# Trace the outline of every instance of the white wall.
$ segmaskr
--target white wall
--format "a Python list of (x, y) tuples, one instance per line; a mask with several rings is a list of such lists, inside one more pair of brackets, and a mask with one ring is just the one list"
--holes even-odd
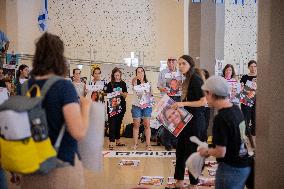
[(224, 48), (224, 60), (225, 64), (233, 64), (237, 72), (241, 74), (243, 73), (247, 73), (247, 65), (248, 61), (252, 59), (256, 60), (257, 56), (257, 3), (254, 2), (254, 0), (246, 0), (244, 6), (240, 5), (233, 4), (232, 1), (225, 1), (225, 25)]

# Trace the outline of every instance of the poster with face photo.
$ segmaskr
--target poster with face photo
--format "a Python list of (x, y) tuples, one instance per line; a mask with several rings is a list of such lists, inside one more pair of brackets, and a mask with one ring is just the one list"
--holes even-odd
[(256, 82), (256, 78), (255, 78), (251, 81), (248, 80), (244, 86), (242, 91), (241, 92), (238, 97), (239, 98), (241, 103), (247, 106), (252, 107), (254, 105), (255, 101), (255, 97), (257, 86)]
[(139, 185), (148, 185), (161, 186), (163, 183), (164, 177), (160, 176), (142, 176), (139, 182)]
[(193, 115), (183, 108), (179, 107), (181, 108), (173, 109), (171, 106), (176, 102), (168, 96), (164, 95), (157, 104), (156, 104), (152, 113), (163, 126), (168, 130), (176, 137), (177, 137), (189, 121), (192, 119)]
[(19, 55), (17, 54), (7, 54), (6, 57), (6, 65), (7, 63), (6, 68), (12, 69), (15, 69), (19, 62)]
[(166, 83), (166, 87), (168, 91), (167, 95), (170, 96), (181, 96), (182, 86), (182, 75), (178, 72), (173, 72), (169, 73), (166, 73), (165, 75)]
[(134, 86), (134, 91), (136, 94), (139, 101), (140, 107), (140, 108), (144, 109), (142, 108), (152, 107), (154, 103), (154, 98), (151, 91), (151, 84), (149, 82)]
[(120, 113), (121, 113), (122, 109), (121, 106), (120, 102), (121, 104), (121, 100), (120, 98), (121, 96), (119, 91), (114, 91), (116, 92), (109, 93), (107, 94), (108, 104), (108, 112), (110, 117), (114, 116)]
[(90, 82), (89, 85), (86, 85), (87, 90), (91, 93), (91, 97), (93, 101), (100, 102), (104, 102), (104, 91), (106, 88), (105, 82), (103, 81), (98, 81), (94, 83), (92, 82)]
[(241, 84), (239, 83), (234, 79), (235, 80), (228, 80), (229, 85), (230, 89), (230, 94), (229, 98), (231, 102), (235, 104), (239, 104), (240, 103), (240, 99), (238, 97), (241, 91)]

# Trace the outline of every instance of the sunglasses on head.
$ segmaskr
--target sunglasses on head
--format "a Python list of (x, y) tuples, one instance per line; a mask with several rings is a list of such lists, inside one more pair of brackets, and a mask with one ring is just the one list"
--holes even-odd
[(168, 59), (168, 61), (176, 61), (176, 59)]

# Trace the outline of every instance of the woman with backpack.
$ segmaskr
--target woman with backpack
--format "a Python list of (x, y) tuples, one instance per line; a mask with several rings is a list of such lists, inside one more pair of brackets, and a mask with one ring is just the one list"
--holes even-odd
[[(79, 103), (75, 88), (70, 81), (64, 79), (60, 79), (52, 85), (46, 94), (42, 106), (46, 112), (49, 132), (48, 133), (53, 146), (65, 122), (66, 128), (57, 155), (57, 167), (44, 175), (40, 175), (36, 174), (23, 176), (23, 180), (22, 189), (28, 189), (32, 188), (37, 189), (51, 188), (55, 189), (70, 188), (84, 188), (84, 177), (82, 165), (78, 159), (79, 156), (78, 151), (77, 141), (83, 138), (86, 134), (89, 122), (89, 112), (91, 100), (84, 97), (80, 97), (80, 105)], [(28, 88), (35, 84), (41, 88), (50, 77), (57, 76), (65, 77), (67, 70), (66, 61), (63, 55), (64, 53), (64, 45), (62, 41), (58, 36), (48, 33), (44, 33), (39, 39), (36, 44), (35, 56), (32, 65), (33, 69), (31, 74), (32, 78), (28, 80)], [(35, 95), (33, 91), (31, 96)]]

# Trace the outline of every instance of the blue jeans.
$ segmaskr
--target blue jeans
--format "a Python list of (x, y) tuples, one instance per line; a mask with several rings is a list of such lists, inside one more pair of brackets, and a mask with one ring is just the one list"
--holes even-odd
[(220, 162), (218, 166), (218, 168), (216, 172), (215, 189), (244, 189), (245, 185), (245, 183), (248, 177), (251, 170), (251, 167), (246, 167), (242, 168), (234, 167), (222, 162)]
[(137, 106), (133, 105), (132, 106), (131, 112), (132, 114), (132, 118), (135, 119), (151, 118), (152, 108), (152, 107), (143, 108), (143, 109)]
[(7, 182), (4, 170), (1, 168), (0, 169), (0, 188), (3, 189), (8, 189)]

